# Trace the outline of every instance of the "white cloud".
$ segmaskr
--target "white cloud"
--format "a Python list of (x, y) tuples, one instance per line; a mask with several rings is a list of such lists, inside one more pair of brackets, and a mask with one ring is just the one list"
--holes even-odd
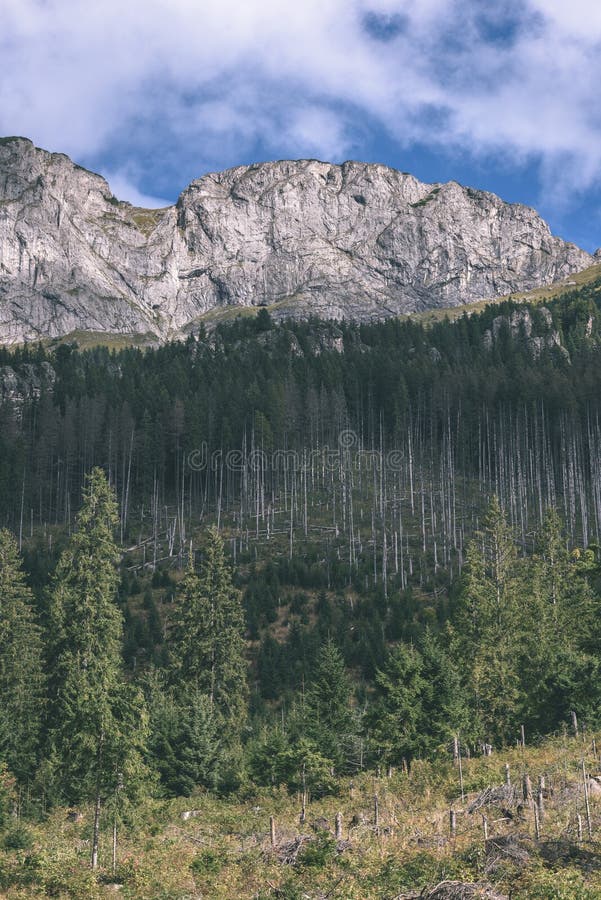
[[(84, 5), (78, 0), (0, 0), (0, 133), (22, 133), (53, 150), (66, 151), (81, 161), (107, 159), (148, 146), (156, 156), (146, 164), (158, 172), (163, 165), (176, 169), (182, 152), (198, 160), (199, 171), (237, 162), (259, 146), (274, 156), (317, 156), (337, 159), (360, 151), (366, 120), (378, 122), (403, 146), (419, 140), (477, 154), (496, 153), (540, 161), (544, 189), (562, 192), (588, 188), (601, 180), (601, 123), (597, 79), (601, 30), (601, 11), (587, 0), (575, 0), (568, 6), (561, 0), (504, 0), (494, 8), (483, 0), (304, 0), (300, 3), (263, 0), (108, 0)], [(139, 162), (136, 171), (117, 171), (113, 191), (134, 197), (145, 164)], [(366, 20), (391, 28), (388, 40), (377, 40), (378, 30), (366, 28)]]

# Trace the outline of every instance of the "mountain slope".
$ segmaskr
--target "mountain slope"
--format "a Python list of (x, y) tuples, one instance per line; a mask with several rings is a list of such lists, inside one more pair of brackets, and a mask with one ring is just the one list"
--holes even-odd
[(454, 182), (433, 186), (384, 166), (349, 162), (339, 166), (315, 161), (283, 161), (240, 167), (202, 177), (185, 189), (175, 206), (153, 211), (137, 209), (113, 197), (106, 180), (75, 165), (64, 155), (47, 153), (21, 137), (0, 140), (0, 342), (11, 343), (84, 331), (166, 338), (183, 334), (200, 319), (225, 307), (274, 306), (281, 315), (371, 319), (462, 304), (549, 284), (590, 266), (594, 258), (575, 246), (552, 236), (546, 223), (529, 207), (505, 203), (493, 194), (467, 189)]

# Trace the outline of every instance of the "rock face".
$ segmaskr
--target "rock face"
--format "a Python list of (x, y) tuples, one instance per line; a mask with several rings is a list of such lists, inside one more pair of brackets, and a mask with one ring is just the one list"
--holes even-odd
[(162, 340), (187, 333), (204, 317), (221, 312), (223, 307), (270, 306), (274, 315), (372, 319), (491, 298), (551, 283), (593, 264), (591, 255), (551, 235), (547, 224), (529, 207), (504, 202), (494, 195), (465, 188), (456, 183), (430, 185), (385, 166), (350, 162), (338, 166), (315, 161), (283, 161), (236, 168), (199, 178), (182, 193), (176, 205), (160, 210), (140, 210), (113, 197), (106, 180), (75, 165), (64, 155), (47, 153), (23, 138), (0, 139), (0, 343), (10, 343), (87, 331), (128, 334)]
[(39, 365), (27, 364), (21, 364), (16, 370), (9, 366), (0, 366), (0, 404), (6, 402), (19, 406), (31, 399), (38, 399), (43, 392), (52, 393), (56, 379), (56, 373), (47, 361)]
[[(483, 337), (484, 346), (491, 350), (502, 332), (503, 328), (507, 328), (513, 339), (518, 339), (522, 335), (532, 355), (536, 358), (540, 356), (543, 351), (556, 349), (563, 358), (569, 361), (569, 351), (562, 345), (559, 332), (554, 328), (551, 310), (543, 306), (538, 306), (535, 313), (537, 320), (536, 326), (531, 311), (525, 308), (515, 310), (509, 315), (501, 315), (494, 318), (492, 324), (492, 328), (485, 331)], [(590, 334), (588, 326), (586, 334)], [(592, 329), (592, 320), (589, 325)]]

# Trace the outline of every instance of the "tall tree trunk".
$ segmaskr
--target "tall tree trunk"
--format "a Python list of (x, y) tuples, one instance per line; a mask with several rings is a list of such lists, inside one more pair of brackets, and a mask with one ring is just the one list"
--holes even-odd
[(95, 805), (92, 846), (91, 863), (92, 869), (96, 869), (98, 865), (99, 835), (100, 813), (101, 807), (100, 789), (98, 785), (96, 796)]

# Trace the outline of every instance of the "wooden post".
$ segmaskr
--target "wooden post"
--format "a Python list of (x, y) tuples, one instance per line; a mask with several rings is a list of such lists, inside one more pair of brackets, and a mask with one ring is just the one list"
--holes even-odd
[(530, 777), (526, 772), (523, 777), (523, 800), (530, 805), (532, 798), (532, 789)]
[(507, 786), (511, 785), (510, 766), (507, 762), (505, 765), (505, 782)]
[(578, 721), (576, 712), (572, 710), (570, 714), (571, 718), (572, 727), (575, 737), (578, 737), (579, 734)]
[(459, 740), (457, 735), (453, 739), (453, 759), (455, 763), (458, 761), (459, 757)]
[(458, 749), (459, 778), (461, 795), (461, 800), (463, 804), (465, 799), (464, 790), (463, 776), (462, 767), (461, 748), (459, 744)]
[(521, 744), (522, 748), (525, 748), (526, 744), (525, 739), (525, 729), (523, 723), (521, 726)]
[(538, 779), (538, 785), (536, 801), (536, 808), (537, 806), (539, 820), (542, 822), (544, 815), (544, 800), (545, 780), (545, 776), (541, 775)]
[(592, 840), (592, 827), (590, 807), (587, 775), (585, 766), (584, 757), (582, 760), (582, 769), (584, 788), (585, 807), (587, 822), (587, 828), (589, 840)]
[(580, 814), (577, 814), (577, 834), (578, 842), (582, 842), (583, 838), (582, 822), (582, 818)]
[(374, 795), (374, 827), (377, 828), (379, 827), (379, 806), (378, 795)]
[(487, 841), (488, 839), (488, 822), (487, 817), (483, 815), (482, 818), (483, 832), (484, 836), (484, 840)]
[(393, 775), (393, 767), (390, 765), (389, 764), (387, 771), (387, 775), (388, 779), (391, 779)]
[(538, 842), (540, 839), (540, 824), (539, 813), (537, 804), (534, 804), (534, 815), (535, 833), (535, 837)]
[(449, 814), (449, 819), (450, 831), (451, 837), (455, 837), (456, 833), (456, 813), (454, 809), (450, 809)]
[(275, 820), (274, 816), (270, 816), (270, 838), (271, 846), (274, 847), (276, 846), (276, 835)]
[(352, 779), (349, 784), (349, 794), (351, 801), (354, 797), (354, 782)]
[(342, 840), (342, 813), (338, 812), (335, 817), (335, 836), (336, 840)]

